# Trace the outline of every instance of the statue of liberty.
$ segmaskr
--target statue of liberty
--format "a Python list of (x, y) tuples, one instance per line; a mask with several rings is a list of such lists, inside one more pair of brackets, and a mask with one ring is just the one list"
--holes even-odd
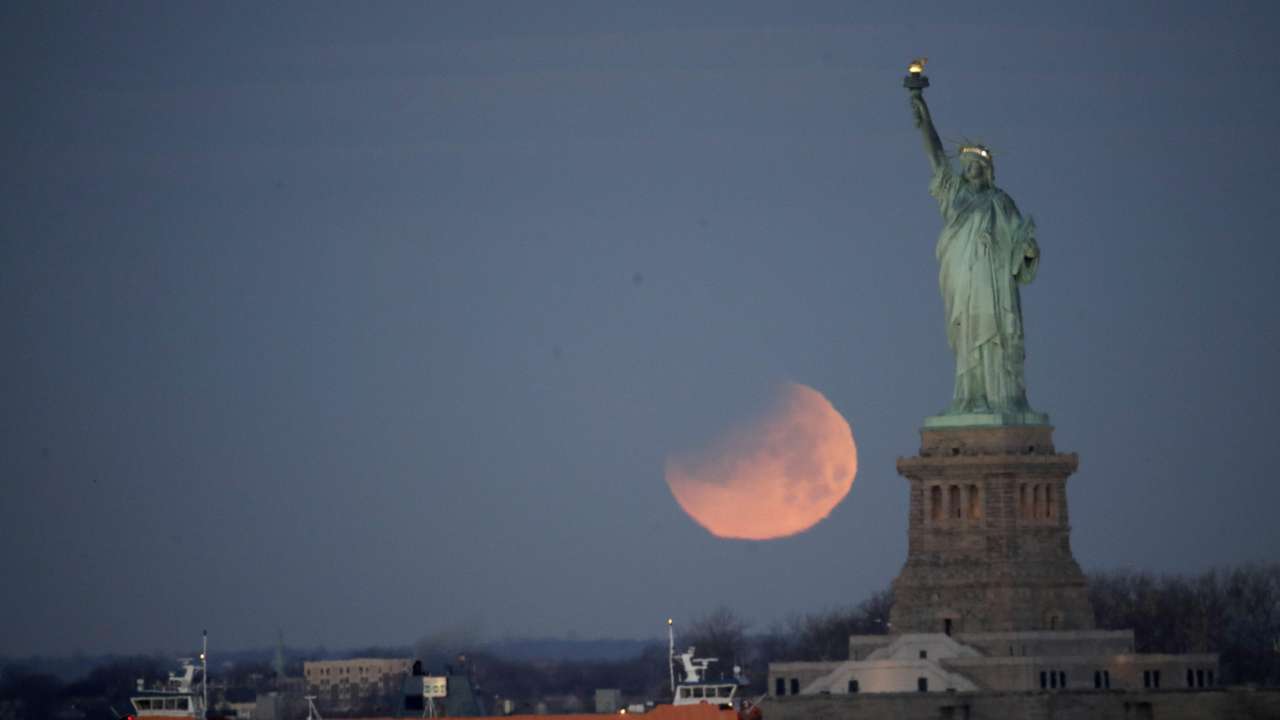
[(929, 192), (937, 200), (944, 223), (936, 248), (948, 341), (956, 359), (955, 386), (952, 402), (942, 415), (926, 419), (925, 426), (1046, 424), (1048, 416), (1032, 411), (1026, 398), (1024, 375), (1024, 339), (1019, 286), (1033, 281), (1040, 260), (1033, 218), (1023, 218), (1010, 196), (995, 186), (993, 156), (988, 148), (974, 144), (960, 146), (958, 174), (944, 151), (921, 90), (929, 83), (922, 75), (923, 61), (916, 61), (904, 84), (911, 90), (910, 103), (916, 125), (921, 130), (933, 174)]

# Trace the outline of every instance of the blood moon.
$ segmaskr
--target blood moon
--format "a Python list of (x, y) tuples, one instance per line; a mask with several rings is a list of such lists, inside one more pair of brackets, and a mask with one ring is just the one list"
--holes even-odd
[(665, 479), (677, 502), (688, 515), (714, 535), (723, 538), (761, 540), (780, 538), (806, 531), (825, 518), (849, 492), (856, 474), (857, 454), (851, 428), (837, 410), (818, 391), (800, 384), (788, 383), (779, 388), (770, 407), (759, 415), (728, 430), (705, 449), (666, 459)]

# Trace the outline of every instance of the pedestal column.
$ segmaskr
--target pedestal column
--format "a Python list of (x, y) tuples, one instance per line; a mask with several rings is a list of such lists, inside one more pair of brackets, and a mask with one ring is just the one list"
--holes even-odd
[(1049, 425), (1018, 425), (1010, 426), (925, 428), (918, 456), (898, 459), (897, 470), (910, 484), (908, 560), (894, 583), (894, 605), (890, 614), (894, 632), (990, 632), (1092, 629), (1095, 625), (1084, 576), (1070, 549), (1066, 482), (1079, 463), (1075, 453), (1056, 453)]

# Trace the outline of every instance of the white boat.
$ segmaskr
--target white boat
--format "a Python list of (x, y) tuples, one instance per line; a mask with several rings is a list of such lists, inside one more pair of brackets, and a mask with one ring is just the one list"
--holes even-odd
[[(696, 648), (692, 646), (678, 656), (674, 652), (674, 639), (673, 620), (668, 618), (669, 644), (669, 663), (671, 667), (671, 681), (674, 706), (695, 705), (704, 704), (732, 710), (742, 710), (744, 706), (740, 702), (739, 691), (746, 683), (742, 676), (741, 668), (734, 665), (732, 679), (713, 681), (709, 679), (707, 670), (710, 664), (719, 660), (715, 658), (699, 658), (695, 656)], [(677, 682), (675, 676), (675, 661), (678, 657), (685, 677), (682, 682)]]
[(682, 663), (685, 676), (685, 680), (676, 684), (673, 699), (673, 706), (707, 704), (735, 710), (739, 708), (738, 697), (740, 669), (735, 666), (735, 678), (731, 680), (712, 681), (707, 678), (707, 669), (711, 662), (716, 662), (718, 658), (695, 658), (695, 647), (689, 647), (686, 652), (676, 656)]
[(207, 699), (207, 637), (206, 633), (198, 667), (191, 658), (180, 659), (181, 671), (177, 673), (170, 673), (163, 683), (147, 688), (141, 678), (137, 682), (137, 695), (130, 698), (137, 720), (181, 720), (195, 718), (206, 719)]

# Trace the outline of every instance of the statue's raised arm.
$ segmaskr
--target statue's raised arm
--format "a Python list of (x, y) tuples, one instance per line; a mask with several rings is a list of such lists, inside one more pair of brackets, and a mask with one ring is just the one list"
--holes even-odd
[(910, 106), (916, 127), (922, 131), (926, 152), (935, 175), (947, 164), (947, 158), (923, 95), (923, 90), (929, 86), (929, 81), (923, 72), (927, 60), (922, 57), (912, 61), (908, 68), (908, 73), (903, 83), (910, 93)]
[(931, 164), (932, 170), (936, 173), (948, 162), (940, 139), (932, 120), (929, 109), (921, 91), (913, 91), (910, 96), (910, 104), (916, 127), (921, 130), (927, 155)]

